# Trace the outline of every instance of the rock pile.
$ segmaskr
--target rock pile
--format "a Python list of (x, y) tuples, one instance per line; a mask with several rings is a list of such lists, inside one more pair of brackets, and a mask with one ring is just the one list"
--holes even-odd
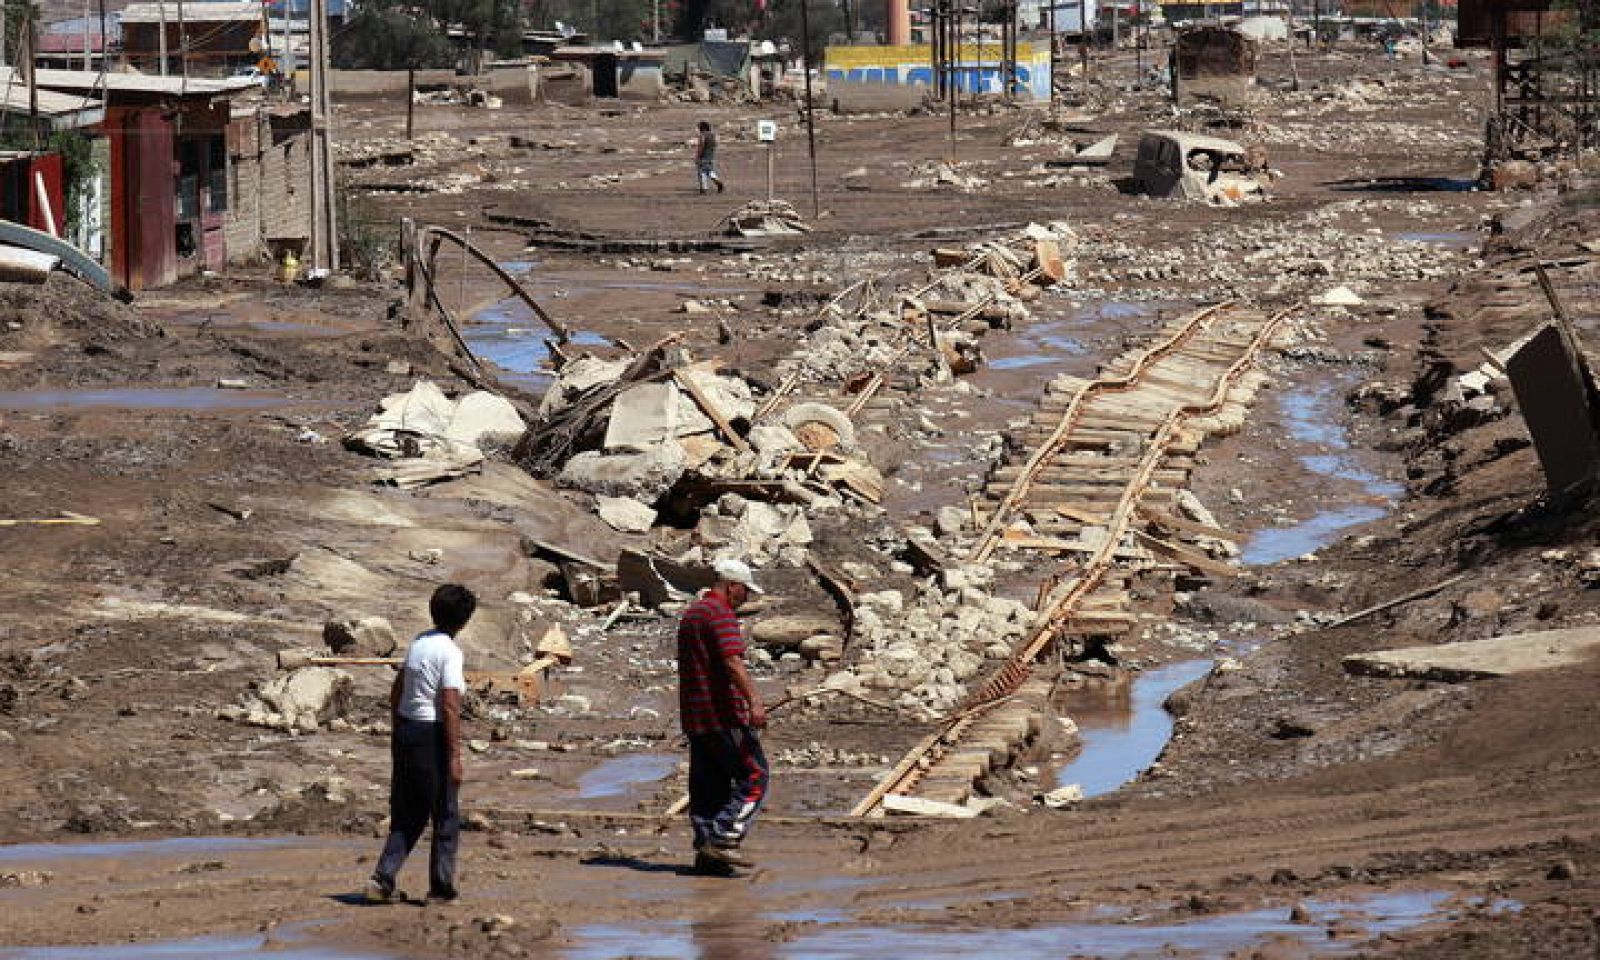
[(994, 570), (985, 564), (950, 568), (920, 584), (909, 600), (901, 590), (887, 590), (859, 595), (855, 626), (856, 663), (827, 677), (825, 687), (859, 695), (890, 693), (896, 706), (925, 716), (940, 716), (955, 708), (967, 694), (967, 682), (978, 676), (986, 660), (1003, 660), (1034, 622), (1034, 613), (1018, 601), (989, 594)]

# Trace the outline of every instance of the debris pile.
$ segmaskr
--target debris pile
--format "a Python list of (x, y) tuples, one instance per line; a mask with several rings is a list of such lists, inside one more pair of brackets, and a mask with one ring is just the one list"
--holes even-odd
[(962, 192), (974, 192), (989, 185), (989, 180), (975, 175), (961, 172), (956, 164), (942, 161), (935, 163), (923, 163), (912, 169), (912, 178), (900, 184), (905, 188), (917, 190), (950, 189)]
[(479, 390), (452, 401), (432, 381), (419, 380), (408, 393), (391, 395), (381, 400), (381, 409), (362, 427), (343, 438), (347, 449), (401, 462), (379, 473), (382, 480), (402, 487), (419, 486), (479, 470), (484, 457), (482, 446), (496, 437), (515, 438), (522, 434), (525, 424), (513, 405), (504, 398)]
[[(1004, 658), (1032, 624), (1032, 613), (1020, 602), (992, 595), (993, 567), (919, 563), (923, 577), (858, 595), (851, 577), (834, 575), (810, 556), (817, 522), (841, 513), (876, 518), (885, 480), (859, 437), (856, 419), (890, 380), (910, 386), (947, 379), (976, 368), (980, 333), (1025, 318), (1041, 287), (1070, 280), (1078, 237), (1068, 225), (1030, 226), (1014, 238), (934, 251), (934, 271), (922, 286), (881, 293), (865, 280), (844, 290), (815, 315), (804, 347), (776, 365), (777, 385), (710, 360), (695, 359), (671, 337), (630, 358), (603, 360), (582, 355), (565, 359), (513, 456), (526, 470), (590, 495), (599, 517), (620, 532), (649, 536), (649, 546), (623, 550), (615, 565), (551, 547), (574, 601), (590, 607), (626, 600), (648, 607), (684, 599), (710, 583), (709, 567), (721, 556), (737, 556), (757, 567), (810, 571), (840, 608), (841, 618), (780, 616), (755, 623), (757, 655), (848, 664), (828, 678), (828, 688), (859, 697), (885, 691), (896, 708), (924, 717), (945, 713), (962, 701), (986, 660)], [(914, 530), (915, 542), (886, 524), (878, 537), (889, 551), (925, 558), (942, 554), (931, 530)]]
[(977, 564), (949, 567), (921, 584), (909, 600), (902, 591), (888, 590), (858, 595), (854, 626), (856, 663), (827, 677), (824, 687), (858, 695), (899, 694), (892, 702), (900, 708), (925, 716), (943, 715), (956, 707), (967, 694), (966, 682), (978, 676), (986, 660), (1003, 660), (1033, 623), (1034, 613), (1018, 601), (990, 595), (994, 574), (990, 566)]
[(297, 733), (312, 733), (325, 726), (341, 726), (351, 705), (355, 682), (348, 672), (330, 666), (310, 665), (280, 674), (245, 697), (242, 704), (222, 708), (218, 714), (220, 718), (244, 724)]
[(796, 235), (810, 232), (811, 228), (790, 203), (780, 200), (752, 200), (728, 215), (723, 222), (722, 232), (727, 236), (758, 237)]

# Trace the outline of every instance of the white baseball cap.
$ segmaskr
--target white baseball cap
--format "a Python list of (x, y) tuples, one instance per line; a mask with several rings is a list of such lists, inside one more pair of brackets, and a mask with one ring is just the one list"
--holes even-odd
[(714, 571), (721, 580), (745, 585), (749, 590), (755, 593), (766, 593), (755, 581), (752, 570), (747, 563), (741, 560), (729, 557), (716, 560), (713, 566)]

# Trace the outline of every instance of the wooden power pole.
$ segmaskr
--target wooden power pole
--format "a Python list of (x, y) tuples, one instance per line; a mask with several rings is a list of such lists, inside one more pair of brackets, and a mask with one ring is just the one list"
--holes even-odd
[(339, 267), (339, 248), (332, 150), (332, 109), (328, 78), (327, 11), (326, 0), (309, 0), (309, 59), (311, 115), (311, 172), (312, 192), (311, 255), (313, 268), (337, 271)]

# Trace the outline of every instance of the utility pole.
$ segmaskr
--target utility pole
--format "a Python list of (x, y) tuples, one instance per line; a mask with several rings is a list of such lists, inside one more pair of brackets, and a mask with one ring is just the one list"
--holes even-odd
[(167, 58), (168, 54), (167, 43), (167, 22), (165, 8), (165, 0), (158, 0), (158, 11), (159, 31), (158, 40), (159, 74), (167, 77), (168, 71)]
[(188, 78), (188, 51), (183, 0), (177, 0), (178, 38), (180, 74), (185, 82), (183, 86), (186, 93), (186, 82)]
[(1423, 66), (1428, 66), (1430, 62), (1429, 41), (1429, 14), (1428, 10), (1429, 0), (1420, 0), (1420, 22), (1421, 62)]
[(91, 54), (89, 28), (91, 12), (90, 0), (84, 0), (84, 9), (82, 33), (84, 62), (84, 68), (86, 72), (92, 70), (90, 59)]
[(814, 122), (814, 110), (811, 51), (811, 38), (809, 30), (809, 0), (801, 0), (802, 60), (804, 73), (805, 111), (811, 184), (812, 212), (814, 220), (820, 217), (820, 208)]
[(311, 250), (313, 268), (337, 271), (339, 266), (337, 219), (333, 178), (331, 97), (328, 87), (328, 49), (326, 39), (326, 0), (310, 0), (309, 12), (310, 68), (312, 197)]

